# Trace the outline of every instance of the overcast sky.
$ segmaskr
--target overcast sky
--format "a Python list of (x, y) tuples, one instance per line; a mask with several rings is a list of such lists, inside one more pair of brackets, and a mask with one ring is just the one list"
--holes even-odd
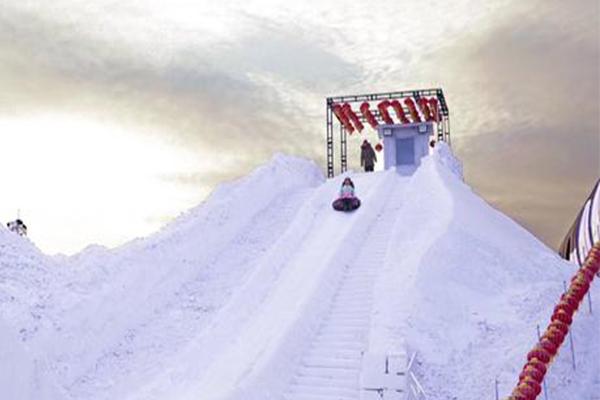
[[(398, 0), (371, 2), (341, 1), (289, 1), (121, 0), (117, 1), (61, 0), (46, 1), (0, 0), (0, 221), (7, 222), (19, 212), (30, 228), (30, 236), (44, 251), (72, 253), (94, 242), (113, 247), (137, 236), (149, 234), (185, 210), (199, 203), (220, 182), (241, 176), (279, 152), (309, 157), (324, 165), (325, 151), (324, 101), (326, 96), (433, 87), (443, 87), (451, 113), (453, 148), (464, 164), (467, 182), (488, 201), (518, 221), (552, 247), (557, 247), (600, 173), (599, 1), (595, 0), (487, 0), (428, 1)], [(349, 149), (356, 166), (358, 137), (353, 137)]]

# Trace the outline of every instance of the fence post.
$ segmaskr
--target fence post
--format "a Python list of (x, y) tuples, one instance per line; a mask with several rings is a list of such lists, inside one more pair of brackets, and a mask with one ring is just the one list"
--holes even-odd
[(499, 400), (499, 393), (498, 386), (499, 382), (496, 376), (495, 381), (495, 400)]
[[(545, 400), (548, 400), (548, 394), (546, 381), (544, 378), (542, 381), (544, 396)], [(538, 341), (542, 339), (541, 338), (540, 325), (539, 324), (536, 326), (537, 332)]]
[[(574, 347), (574, 341), (572, 333), (572, 324), (569, 330), (568, 335), (570, 344), (571, 354), (572, 366), (573, 370), (576, 370), (576, 365)], [(567, 286), (566, 281), (563, 281), (563, 285), (564, 293), (568, 292), (567, 291)]]

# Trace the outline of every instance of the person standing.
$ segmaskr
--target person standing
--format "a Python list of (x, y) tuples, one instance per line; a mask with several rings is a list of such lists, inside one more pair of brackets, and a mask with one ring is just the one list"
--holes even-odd
[(374, 171), (374, 165), (377, 160), (376, 154), (373, 148), (366, 138), (361, 146), (361, 166), (364, 167), (365, 172), (370, 172)]

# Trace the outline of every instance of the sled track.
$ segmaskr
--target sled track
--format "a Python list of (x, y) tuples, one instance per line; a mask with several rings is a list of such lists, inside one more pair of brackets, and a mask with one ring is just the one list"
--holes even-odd
[(394, 188), (384, 208), (370, 228), (368, 238), (360, 249), (354, 262), (346, 266), (332, 300), (330, 308), (322, 320), (315, 336), (297, 368), (293, 379), (284, 396), (285, 400), (359, 400), (359, 378), (362, 354), (367, 349), (374, 282), (380, 267), (384, 262), (387, 252), (389, 233), (393, 227), (397, 213), (401, 203), (405, 185), (401, 184)]

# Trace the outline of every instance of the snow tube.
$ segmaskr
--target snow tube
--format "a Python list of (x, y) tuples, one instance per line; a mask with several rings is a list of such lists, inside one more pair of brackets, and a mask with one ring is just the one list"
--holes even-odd
[(332, 203), (332, 207), (337, 211), (351, 211), (355, 210), (360, 207), (361, 203), (357, 197), (349, 197), (345, 198), (338, 198)]

